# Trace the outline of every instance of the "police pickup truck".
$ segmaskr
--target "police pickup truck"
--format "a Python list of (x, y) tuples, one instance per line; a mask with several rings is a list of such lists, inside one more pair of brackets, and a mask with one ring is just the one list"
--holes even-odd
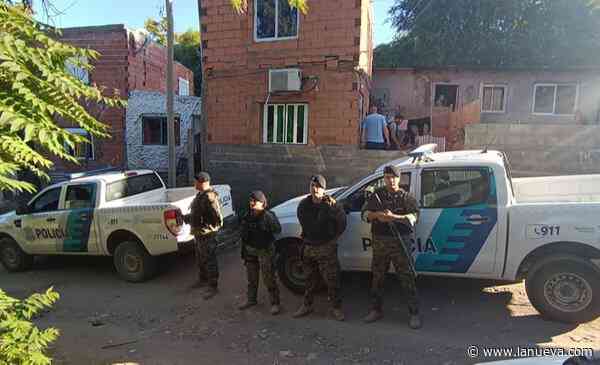
[[(600, 175), (512, 178), (506, 157), (502, 152), (482, 150), (433, 153), (436, 145), (424, 145), (404, 158), (389, 162), (402, 169), (401, 186), (415, 196), (420, 204), (420, 215), (416, 224), (412, 247), (417, 270), (419, 274), (492, 279), (511, 281), (525, 279), (526, 292), (533, 306), (543, 315), (551, 319), (568, 322), (580, 322), (592, 320), (600, 315)], [(357, 271), (370, 271), (371, 257), (370, 225), (362, 221), (360, 212), (367, 194), (384, 185), (382, 166), (350, 186), (327, 191), (346, 209), (348, 226), (339, 241), (339, 258), (342, 270)], [(278, 270), (282, 282), (293, 291), (302, 291), (307, 280), (301, 269), (298, 251), (301, 229), (295, 214), (302, 195), (271, 209), (281, 221), (282, 233), (277, 237), (279, 250)]]
[[(158, 256), (177, 251), (194, 242), (188, 225), (183, 223), (182, 214), (188, 214), (190, 204), (196, 194), (194, 187), (167, 189), (159, 175), (152, 170), (135, 170), (129, 171), (86, 175), (46, 187), (25, 206), (0, 216), (0, 260), (5, 268), (10, 272), (27, 270), (32, 266), (34, 255), (112, 255), (117, 272), (125, 281), (138, 282), (148, 279), (156, 273)], [(219, 194), (224, 217), (233, 216), (233, 211), (229, 185), (215, 185), (215, 189)]]

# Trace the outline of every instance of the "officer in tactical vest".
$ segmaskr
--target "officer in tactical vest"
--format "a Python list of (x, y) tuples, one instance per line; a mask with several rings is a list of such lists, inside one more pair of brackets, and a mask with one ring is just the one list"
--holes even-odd
[[(364, 221), (371, 223), (373, 256), (372, 261), (372, 273), (371, 304), (370, 313), (363, 319), (367, 323), (377, 321), (383, 316), (382, 307), (385, 276), (390, 266), (390, 262), (394, 264), (395, 270), (403, 288), (408, 297), (409, 321), (409, 326), (414, 329), (421, 328), (421, 319), (419, 313), (419, 304), (415, 280), (414, 265), (412, 261), (410, 242), (410, 235), (413, 227), (418, 217), (418, 206), (416, 200), (407, 192), (399, 187), (401, 172), (397, 166), (389, 165), (384, 168), (384, 178), (385, 186), (378, 189), (369, 197), (362, 209), (362, 217)], [(394, 234), (399, 232), (400, 238)], [(389, 226), (395, 225), (396, 230)]]
[(341, 307), (340, 278), (340, 269), (337, 252), (337, 240), (346, 229), (346, 216), (344, 211), (333, 198), (325, 194), (326, 180), (322, 175), (316, 175), (311, 178), (310, 187), (310, 194), (300, 202), (297, 211), (298, 220), (302, 228), (303, 247), (301, 252), (303, 268), (309, 280), (304, 295), (303, 305), (293, 314), (296, 318), (305, 316), (313, 311), (313, 297), (320, 281), (318, 277), (322, 276), (328, 289), (328, 296), (332, 306), (331, 313), (336, 320), (343, 321), (345, 317)]
[(267, 210), (267, 199), (265, 195), (262, 191), (254, 191), (250, 194), (249, 205), (249, 211), (241, 220), (241, 231), (242, 245), (241, 254), (246, 267), (248, 284), (247, 295), (247, 299), (245, 303), (239, 306), (239, 310), (244, 310), (257, 304), (257, 294), (259, 283), (259, 275), (262, 273), (263, 282), (269, 292), (271, 304), (271, 314), (275, 315), (280, 313), (280, 298), (276, 275), (273, 263), (274, 257), (274, 234), (281, 233), (281, 227), (276, 215)]
[(184, 222), (191, 224), (191, 231), (195, 238), (195, 252), (196, 262), (198, 269), (198, 280), (194, 287), (205, 287), (204, 299), (209, 299), (218, 293), (218, 278), (219, 274), (216, 253), (217, 243), (215, 239), (217, 233), (223, 225), (223, 218), (219, 201), (219, 197), (217, 192), (213, 190), (210, 184), (210, 175), (204, 171), (195, 176), (195, 187), (198, 192), (191, 204), (190, 209), (190, 213), (184, 217)]

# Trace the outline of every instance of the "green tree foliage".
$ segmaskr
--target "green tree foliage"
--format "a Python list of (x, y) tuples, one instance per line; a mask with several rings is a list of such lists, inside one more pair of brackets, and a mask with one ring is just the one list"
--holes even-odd
[(50, 328), (41, 331), (31, 320), (42, 311), (51, 307), (59, 298), (59, 294), (55, 292), (52, 287), (44, 293), (37, 293), (24, 300), (20, 300), (9, 296), (0, 288), (0, 365), (46, 365), (51, 363), (51, 359), (45, 354), (48, 345), (57, 339), (59, 333), (58, 329)]
[(176, 43), (174, 47), (174, 59), (179, 62), (191, 70), (194, 74), (194, 95), (200, 95), (201, 91), (202, 74), (199, 50), (200, 44), (200, 33), (189, 28), (186, 32), (176, 35)]
[(507, 67), (552, 67), (579, 66), (597, 64), (600, 50), (600, 39), (597, 34), (600, 27), (600, 13), (594, 10), (592, 2), (599, 4), (598, 0), (504, 0), (500, 1), (474, 0), (396, 0), (390, 11), (392, 23), (399, 37), (393, 42), (375, 49), (375, 67), (404, 66), (442, 66), (453, 65)]
[(144, 23), (144, 27), (149, 33), (152, 40), (166, 47), (167, 41), (167, 29), (168, 31), (167, 21), (166, 17), (162, 17), (158, 20), (151, 18), (147, 18)]
[(0, 0), (0, 190), (34, 191), (34, 187), (26, 182), (18, 181), (15, 177), (18, 172), (29, 169), (41, 178), (48, 179), (47, 171), (54, 164), (47, 158), (50, 154), (74, 163), (78, 161), (68, 153), (77, 143), (90, 143), (85, 137), (70, 133), (56, 124), (57, 119), (79, 126), (95, 137), (109, 137), (107, 126), (97, 120), (83, 107), (81, 103), (104, 105), (110, 107), (121, 107), (126, 104), (120, 99), (104, 96), (101, 89), (86, 84), (70, 74), (66, 69), (66, 64), (70, 63), (78, 67), (91, 70), (90, 63), (83, 60), (94, 60), (99, 56), (94, 50), (80, 49), (60, 42), (56, 32), (37, 23), (20, 7), (12, 6), (4, 0)]

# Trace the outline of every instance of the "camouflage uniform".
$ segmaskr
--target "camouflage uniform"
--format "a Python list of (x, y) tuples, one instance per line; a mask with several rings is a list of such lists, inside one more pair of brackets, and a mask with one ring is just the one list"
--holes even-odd
[(302, 251), (302, 259), (303, 269), (307, 275), (309, 281), (304, 296), (304, 306), (312, 307), (314, 294), (318, 287), (320, 276), (324, 279), (328, 292), (328, 296), (333, 308), (341, 309), (340, 278), (340, 268), (337, 251), (337, 238), (344, 232), (346, 225), (346, 215), (344, 211), (332, 197), (325, 195), (321, 202), (314, 204), (311, 196), (306, 197), (298, 206), (298, 218), (302, 228), (302, 237), (304, 241), (304, 247)]
[(199, 192), (191, 203), (190, 212), (184, 219), (191, 225), (191, 231), (195, 238), (195, 252), (196, 262), (198, 269), (198, 279), (199, 283), (206, 283), (213, 288), (217, 288), (219, 275), (218, 264), (216, 253), (217, 243), (215, 239), (217, 233), (223, 224), (223, 218), (217, 192), (211, 189), (203, 192)]
[(265, 211), (256, 216), (249, 213), (242, 218), (241, 223), (242, 247), (242, 257), (246, 265), (248, 285), (247, 298), (249, 303), (256, 303), (259, 283), (259, 276), (262, 271), (263, 282), (270, 293), (271, 305), (279, 305), (280, 301), (279, 290), (273, 262), (274, 250), (273, 244), (274, 240), (274, 234), (281, 233), (281, 226), (276, 216), (271, 211)]
[[(389, 271), (390, 262), (394, 264), (395, 272), (408, 299), (408, 307), (411, 314), (418, 314), (419, 302), (414, 275), (409, 270), (408, 260), (413, 260), (412, 256), (407, 257), (401, 245), (405, 244), (406, 252), (411, 253), (410, 241), (411, 228), (405, 224), (394, 223), (402, 237), (402, 243), (393, 235), (387, 223), (376, 221), (372, 223), (372, 247), (373, 251), (372, 268), (371, 309), (378, 312), (382, 311), (385, 274)], [(416, 200), (405, 191), (401, 189), (396, 192), (390, 192), (384, 186), (370, 196), (362, 209), (362, 219), (368, 222), (365, 212), (369, 211), (374, 212), (388, 209), (395, 214), (414, 214), (414, 220), (418, 215), (418, 206)], [(380, 204), (375, 195), (376, 193), (379, 198)]]
[(337, 252), (337, 241), (331, 241), (318, 246), (305, 245), (303, 250), (302, 261), (303, 269), (307, 276), (308, 281), (304, 296), (304, 304), (310, 307), (313, 303), (314, 294), (318, 289), (321, 276), (327, 287), (329, 300), (334, 308), (341, 308), (341, 292), (339, 263)]

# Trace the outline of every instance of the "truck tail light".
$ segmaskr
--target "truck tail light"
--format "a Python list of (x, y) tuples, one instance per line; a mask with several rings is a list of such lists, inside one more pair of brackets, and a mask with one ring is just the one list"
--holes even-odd
[(177, 236), (181, 231), (183, 223), (183, 220), (181, 212), (179, 209), (172, 209), (164, 212), (164, 219), (166, 228), (174, 235)]

